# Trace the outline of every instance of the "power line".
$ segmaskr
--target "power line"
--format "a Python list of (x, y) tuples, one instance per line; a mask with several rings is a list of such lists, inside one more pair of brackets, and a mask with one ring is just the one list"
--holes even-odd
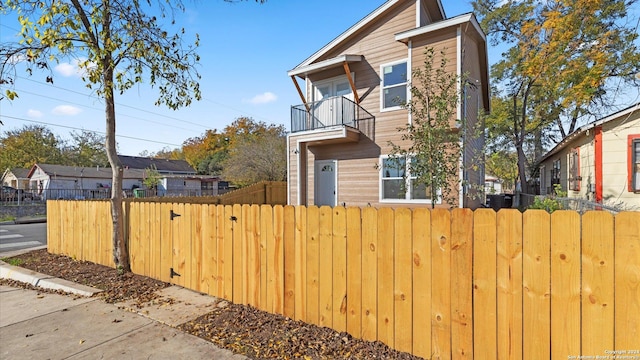
[[(4, 115), (0, 115), (0, 117), (10, 119), (27, 122), (50, 126), (83, 131), (89, 132), (97, 134), (106, 135), (106, 132), (99, 131), (93, 130), (88, 130), (76, 127), (63, 125), (59, 125), (46, 122), (27, 119), (11, 116)], [(123, 135), (116, 135), (117, 138), (131, 139), (141, 141), (158, 144), (172, 146), (180, 147), (183, 145), (177, 144), (169, 143), (146, 139), (129, 136)]]
[[(201, 127), (207, 130), (209, 127), (205, 125), (189, 121), (166, 115), (149, 111), (147, 110), (124, 104), (118, 104), (117, 107), (123, 107), (128, 108), (146, 113), (152, 115), (162, 117), (181, 122)], [(42, 85), (50, 86), (57, 89), (84, 96), (97, 100), (102, 101), (102, 98), (92, 95), (69, 89), (68, 89), (51, 84), (48, 84), (25, 77), (17, 76), (17, 78), (33, 82)], [(174, 127), (173, 125), (163, 124), (165, 123), (155, 122), (162, 125)], [(41, 96), (45, 96), (43, 95), (31, 93), (32, 95)], [(62, 101), (67, 101), (65, 100), (50, 98), (52, 99)], [(136, 118), (131, 116), (129, 117)]]
[[(103, 110), (79, 103), (67, 100), (40, 94), (28, 91), (29, 90), (16, 89), (19, 93), (23, 93), (44, 98), (63, 102), (94, 110)], [(146, 119), (118, 112), (119, 115), (155, 124), (181, 130), (197, 132), (196, 130), (178, 127), (176, 126), (160, 122)], [(84, 95), (78, 92), (70, 91), (72, 92)], [(126, 105), (119, 105), (116, 107), (123, 106), (123, 107)], [(96, 96), (95, 98), (99, 100)]]

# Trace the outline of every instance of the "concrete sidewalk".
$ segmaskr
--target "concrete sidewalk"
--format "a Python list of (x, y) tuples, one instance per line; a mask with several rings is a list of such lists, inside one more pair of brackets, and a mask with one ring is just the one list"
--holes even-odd
[[(173, 327), (206, 313), (216, 306), (224, 306), (224, 301), (179, 287), (169, 287), (159, 292), (159, 298), (139, 309), (131, 304), (108, 304), (96, 298), (51, 294), (0, 285), (0, 359), (104, 359), (119, 358), (142, 359), (206, 359), (239, 360), (248, 358), (217, 347), (210, 342), (180, 331)], [(47, 276), (11, 266), (0, 262), (2, 277), (42, 285), (49, 284), (42, 279)], [(56, 288), (85, 295), (95, 289), (58, 279), (48, 279)]]

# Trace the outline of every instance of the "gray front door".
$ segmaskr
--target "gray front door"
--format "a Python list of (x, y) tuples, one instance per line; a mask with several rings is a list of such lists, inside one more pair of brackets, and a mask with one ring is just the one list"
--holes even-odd
[(315, 198), (314, 203), (318, 206), (326, 205), (334, 207), (337, 202), (336, 179), (336, 174), (337, 160), (321, 160), (315, 162)]

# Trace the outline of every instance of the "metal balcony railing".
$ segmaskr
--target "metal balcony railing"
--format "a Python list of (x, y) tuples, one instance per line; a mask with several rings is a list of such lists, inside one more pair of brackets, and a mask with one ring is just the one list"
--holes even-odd
[(368, 120), (372, 121), (375, 117), (353, 101), (345, 97), (340, 96), (336, 96), (305, 104), (296, 105), (291, 107), (291, 129), (292, 133), (326, 128), (339, 125), (349, 126), (360, 130), (361, 123)]

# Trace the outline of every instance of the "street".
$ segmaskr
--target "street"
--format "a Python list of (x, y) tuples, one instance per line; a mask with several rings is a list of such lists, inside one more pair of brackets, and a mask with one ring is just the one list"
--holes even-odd
[(31, 248), (45, 246), (47, 242), (46, 239), (46, 223), (36, 223), (32, 224), (16, 224), (0, 225), (0, 258), (16, 251)]

